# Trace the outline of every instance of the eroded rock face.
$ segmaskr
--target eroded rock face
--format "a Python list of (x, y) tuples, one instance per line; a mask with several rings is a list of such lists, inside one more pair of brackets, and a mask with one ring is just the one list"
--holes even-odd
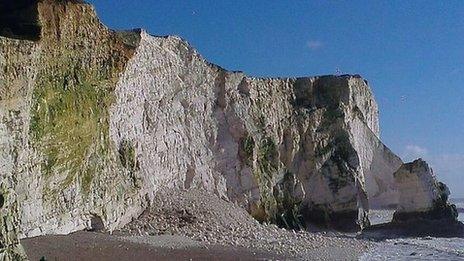
[(0, 186), (0, 260), (5, 261), (27, 260), (25, 252), (19, 242), (18, 234), (19, 234), (20, 223), (18, 219), (18, 202), (16, 198), (16, 194), (14, 190), (12, 190), (12, 184), (7, 184), (12, 181), (4, 177)]
[(364, 212), (369, 208), (368, 200), (385, 192), (381, 186), (366, 189), (366, 179), (373, 184), (390, 179), (399, 160), (379, 141), (378, 108), (367, 82), (357, 75), (265, 79), (249, 77), (239, 72), (229, 72), (204, 60), (188, 43), (177, 37), (154, 37), (142, 31), (113, 32), (100, 23), (92, 7), (79, 1), (43, 1), (28, 1), (40, 28), (38, 40), (21, 29), (6, 37), (0, 37), (0, 159), (1, 181), (9, 180), (5, 188), (15, 191), (17, 210), (9, 212), (17, 221), (21, 237), (70, 232), (92, 227), (92, 220), (98, 216), (106, 230), (112, 230), (122, 226), (141, 213), (161, 188), (203, 188), (239, 204), (259, 220), (275, 222), (283, 226), (296, 227), (308, 222), (317, 222), (337, 228), (356, 228), (367, 223)]
[(429, 219), (433, 220), (442, 219), (453, 221), (457, 220), (458, 213), (454, 205), (449, 204), (448, 199), (450, 192), (444, 183), (438, 182), (432, 170), (425, 161), (419, 159), (413, 162), (404, 164), (394, 175), (399, 191), (399, 202), (397, 210), (394, 215), (393, 221), (406, 221), (416, 219)]
[[(230, 72), (208, 63), (185, 42), (176, 37), (154, 37), (142, 32), (139, 46), (116, 87), (117, 101), (112, 108), (110, 132), (115, 144), (132, 144), (136, 153), (139, 175), (150, 198), (163, 186), (203, 187), (240, 204), (259, 220), (270, 221), (281, 219), (282, 211), (293, 218), (304, 212), (309, 220), (318, 220), (317, 216), (324, 215), (324, 223), (332, 220), (331, 215), (344, 214), (353, 222), (357, 220), (359, 206), (367, 207), (367, 197), (364, 185), (363, 167), (360, 158), (363, 137), (351, 131), (351, 125), (371, 131), (358, 133), (379, 142), (374, 130), (378, 132), (377, 106), (365, 81), (357, 76), (332, 76), (292, 79), (265, 79), (251, 78), (241, 73)], [(374, 158), (371, 153), (365, 158)], [(283, 223), (291, 221), (279, 220)]]

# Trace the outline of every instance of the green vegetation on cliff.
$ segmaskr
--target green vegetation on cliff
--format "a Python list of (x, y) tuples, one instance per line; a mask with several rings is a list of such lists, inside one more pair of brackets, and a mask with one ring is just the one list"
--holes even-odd
[(272, 219), (272, 223), (274, 223), (281, 227), (289, 229), (295, 229), (299, 230), (304, 228), (305, 224), (301, 212), (301, 200), (299, 200), (294, 197), (295, 183), (295, 178), (294, 174), (287, 170), (284, 175), (282, 182), (275, 187), (273, 193), (276, 200), (276, 212)]
[(48, 59), (48, 63), (39, 74), (37, 84), (33, 94), (33, 105), (30, 130), (36, 146), (43, 153), (42, 172), (46, 178), (65, 174), (65, 179), (59, 179), (61, 189), (68, 187), (79, 179), (83, 192), (89, 192), (93, 177), (105, 169), (105, 159), (109, 159), (108, 120), (108, 109), (113, 100), (113, 95), (110, 89), (111, 85), (107, 75), (103, 75), (97, 72), (80, 68), (79, 61), (75, 59), (79, 54), (69, 53), (53, 59)]
[(272, 138), (266, 137), (268, 138), (264, 138), (260, 141), (257, 153), (257, 165), (254, 171), (254, 176), (258, 184), (260, 191), (261, 198), (259, 207), (261, 211), (254, 217), (260, 221), (269, 221), (275, 215), (276, 205), (276, 201), (273, 195), (273, 190), (274, 180), (276, 176), (279, 167), (278, 162), (278, 153), (276, 144)]

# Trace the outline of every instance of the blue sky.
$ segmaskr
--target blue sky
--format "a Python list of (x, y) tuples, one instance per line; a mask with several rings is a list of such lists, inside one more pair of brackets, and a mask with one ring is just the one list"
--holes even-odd
[(208, 60), (230, 70), (241, 70), (252, 76), (309, 76), (335, 73), (338, 67), (342, 73), (360, 74), (370, 82), (380, 107), (382, 139), (391, 149), (406, 160), (422, 156), (433, 166), (438, 177), (449, 185), (454, 196), (464, 197), (464, 70), (464, 1), (271, 1), (257, 0), (251, 1), (237, 0), (233, 1), (165, 0), (156, 1), (126, 0), (113, 1), (101, 0), (90, 0), (97, 8), (98, 13), (105, 24), (115, 29), (143, 28), (155, 35), (178, 35), (187, 40)]

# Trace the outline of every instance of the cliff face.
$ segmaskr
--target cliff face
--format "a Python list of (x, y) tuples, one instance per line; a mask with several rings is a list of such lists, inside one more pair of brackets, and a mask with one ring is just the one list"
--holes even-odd
[(101, 218), (106, 228), (113, 231), (141, 213), (161, 187), (204, 188), (241, 205), (259, 220), (275, 222), (287, 226), (295, 226), (305, 222), (317, 222), (343, 228), (355, 227), (366, 223), (364, 216), (369, 199), (385, 204), (391, 197), (385, 195), (394, 193), (392, 174), (402, 162), (379, 141), (378, 108), (367, 82), (358, 76), (327, 76), (307, 78), (254, 79), (239, 72), (230, 72), (207, 62), (186, 42), (176, 37), (153, 37), (142, 31), (116, 33), (109, 30), (99, 22), (92, 7), (79, 1), (44, 1), (29, 1), (8, 7), (29, 14), (28, 26), (9, 27), (20, 18), (10, 17), (2, 24), (0, 42), (0, 159), (1, 181), (8, 195), (3, 211), (14, 220), (22, 238), (51, 233), (67, 233), (88, 227), (92, 219)]
[[(158, 38), (142, 32), (139, 46), (116, 87), (117, 100), (111, 111), (110, 133), (114, 143), (133, 148), (137, 175), (141, 177), (145, 192), (151, 197), (161, 186), (200, 187), (206, 188), (239, 203), (260, 220), (272, 220), (281, 215), (277, 212), (291, 208), (335, 212), (346, 212), (357, 217), (358, 201), (367, 204), (363, 172), (358, 153), (362, 143), (350, 129), (356, 126), (378, 132), (377, 106), (367, 85), (361, 78), (354, 76), (302, 78), (298, 79), (259, 79), (247, 77), (241, 73), (228, 72), (203, 60), (188, 44), (176, 37)], [(371, 131), (366, 135), (378, 141), (376, 134)], [(295, 213), (287, 213), (293, 218)]]
[[(35, 43), (2, 38), (2, 55), (5, 62), (1, 64), (5, 72), (2, 76), (2, 92), (7, 94), (2, 100), (6, 106), (2, 106), (3, 123), (8, 132), (1, 137), (9, 137), (8, 144), (11, 151), (6, 153), (6, 172), (20, 182), (16, 182), (15, 189), (20, 207), (21, 232), (28, 236), (56, 232), (65, 233), (84, 228), (91, 215), (105, 216), (109, 223), (114, 223), (124, 216), (137, 199), (137, 190), (120, 165), (116, 151), (112, 150), (109, 138), (109, 108), (114, 96), (114, 87), (120, 74), (133, 51), (125, 46), (117, 37), (99, 23), (91, 6), (64, 2), (54, 3), (45, 1), (36, 4), (41, 27), (40, 41)], [(30, 48), (22, 51), (25, 46)]]

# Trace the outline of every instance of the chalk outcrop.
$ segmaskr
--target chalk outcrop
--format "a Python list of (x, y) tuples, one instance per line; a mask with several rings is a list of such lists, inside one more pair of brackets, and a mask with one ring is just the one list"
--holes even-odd
[(412, 162), (403, 164), (394, 174), (394, 178), (399, 195), (398, 199), (397, 210), (394, 212), (392, 222), (373, 225), (363, 230), (361, 237), (380, 239), (384, 239), (402, 237), (425, 237), (429, 236), (438, 237), (464, 237), (464, 223), (457, 221), (458, 213), (455, 205), (449, 204), (448, 199), (450, 192), (446, 185), (437, 180), (432, 170), (425, 161), (419, 159)]
[(398, 200), (392, 174), (403, 163), (379, 139), (378, 107), (366, 80), (357, 75), (327, 76), (300, 78), (254, 78), (239, 72), (231, 72), (205, 61), (197, 51), (179, 37), (154, 37), (143, 31), (113, 32), (101, 24), (92, 6), (79, 1), (27, 0), (0, 5), (0, 181), (4, 189), (5, 206), (1, 210), (13, 225), (3, 224), (2, 235), (14, 243), (2, 245), (15, 250), (17, 238), (51, 234), (65, 234), (97, 225), (111, 231), (121, 227), (140, 214), (151, 203), (159, 190), (165, 188), (202, 188), (239, 205), (260, 221), (273, 222), (285, 227), (295, 227), (314, 222), (340, 229), (355, 229), (369, 224), (366, 215), (370, 202), (376, 205), (396, 204)]
[(10, 180), (8, 178), (2, 180), (0, 187), (0, 260), (5, 261), (10, 261), (8, 260), (17, 261), (26, 260), (26, 254), (19, 242), (18, 234), (19, 234), (20, 223), (18, 219), (18, 203), (16, 199), (16, 194), (13, 190), (11, 184), (9, 184)]
[(419, 219), (427, 219), (436, 220), (443, 219), (453, 221), (457, 220), (458, 213), (455, 206), (449, 203), (448, 199), (450, 192), (448, 188), (444, 183), (438, 182), (432, 170), (424, 160), (418, 159), (413, 162), (404, 164), (394, 175), (399, 192), (399, 201), (397, 210), (394, 215), (393, 221), (398, 222)]

